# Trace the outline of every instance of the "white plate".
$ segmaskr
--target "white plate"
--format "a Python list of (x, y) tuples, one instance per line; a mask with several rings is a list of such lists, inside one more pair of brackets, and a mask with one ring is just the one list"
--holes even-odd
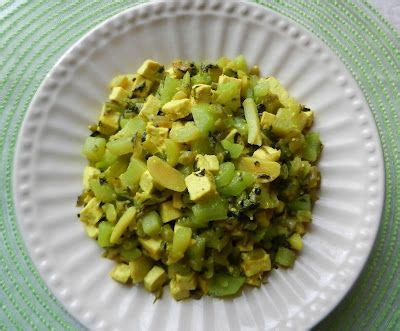
[[(383, 198), (383, 159), (376, 128), (362, 93), (350, 74), (328, 48), (307, 31), (280, 15), (251, 3), (212, 1), (199, 1), (153, 3), (128, 10), (108, 20), (75, 44), (56, 65), (42, 85), (28, 111), (19, 137), (15, 161), (14, 188), (17, 214), (21, 230), (30, 254), (41, 275), (58, 299), (73, 316), (89, 328), (108, 330), (210, 330), (307, 329), (324, 317), (342, 298), (354, 282), (368, 256), (378, 228)], [(292, 270), (273, 270), (267, 284), (258, 289), (246, 289), (241, 297), (230, 300), (206, 298), (175, 303), (168, 294), (154, 305), (152, 296), (139, 287), (128, 288), (113, 281), (107, 276), (113, 262), (100, 258), (101, 251), (93, 240), (88, 239), (76, 216), (75, 201), (82, 188), (81, 176), (85, 161), (80, 153), (84, 139), (88, 134), (87, 125), (98, 118), (101, 103), (107, 96), (107, 83), (115, 74), (133, 72), (144, 59), (151, 58), (166, 63), (176, 58), (199, 59), (215, 59), (222, 55), (233, 56), (244, 54), (250, 64), (258, 64), (264, 75), (275, 75), (301, 103), (311, 106), (316, 112), (315, 130), (319, 130), (325, 147), (320, 164), (323, 178), (320, 199), (315, 205), (313, 226), (304, 241), (305, 247)]]

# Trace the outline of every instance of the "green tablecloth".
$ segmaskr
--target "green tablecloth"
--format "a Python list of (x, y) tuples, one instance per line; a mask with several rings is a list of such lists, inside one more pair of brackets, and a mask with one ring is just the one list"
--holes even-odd
[[(1, 130), (0, 147), (1, 152), (0, 173), (0, 234), (0, 329), (13, 330), (77, 329), (82, 328), (60, 305), (45, 286), (28, 256), (17, 227), (12, 198), (12, 161), (17, 135), (24, 115), (35, 92), (48, 71), (68, 47), (86, 32), (107, 18), (137, 3), (133, 0), (124, 1), (34, 0), (0, 1), (0, 126)], [(368, 3), (361, 1), (274, 0), (259, 3), (299, 23), (323, 40), (342, 60), (354, 76), (363, 92), (376, 120), (384, 152), (386, 176), (386, 197), (381, 227), (373, 252), (362, 274), (353, 288), (343, 301), (317, 328), (323, 330), (400, 330), (400, 285), (399, 281), (400, 245), (399, 223), (400, 213), (400, 38), (393, 28)]]

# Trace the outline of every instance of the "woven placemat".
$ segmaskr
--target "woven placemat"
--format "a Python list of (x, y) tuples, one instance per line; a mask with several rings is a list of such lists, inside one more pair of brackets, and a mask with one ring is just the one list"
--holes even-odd
[[(1, 153), (0, 172), (0, 330), (20, 330), (74, 330), (83, 328), (59, 304), (44, 284), (30, 260), (20, 236), (15, 216), (12, 195), (12, 171), (13, 157), (16, 140), (24, 115), (35, 92), (48, 71), (69, 46), (86, 32), (107, 18), (140, 2), (131, 0), (125, 1), (39, 0), (31, 1), (14, 0), (0, 2), (0, 149)], [(385, 21), (371, 5), (361, 0), (320, 1), (296, 0), (257, 1), (257, 2), (299, 23), (324, 41), (341, 59), (351, 72), (361, 88), (372, 111), (378, 128), (384, 153), (386, 177), (386, 197), (380, 230), (372, 253), (357, 283), (343, 301), (316, 329), (325, 330), (400, 330), (400, 285), (399, 281), (400, 245), (399, 223), (400, 219), (400, 87), (400, 37), (389, 23)]]

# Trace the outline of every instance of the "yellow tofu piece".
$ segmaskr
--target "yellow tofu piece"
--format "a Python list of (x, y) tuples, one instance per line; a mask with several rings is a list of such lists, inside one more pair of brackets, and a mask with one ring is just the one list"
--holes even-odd
[(161, 246), (162, 240), (160, 239), (148, 238), (150, 239), (139, 238), (139, 241), (144, 249), (153, 260), (159, 260), (161, 256)]
[(179, 283), (175, 280), (177, 279), (172, 279), (169, 284), (169, 288), (171, 296), (177, 301), (182, 300), (187, 298), (191, 295), (190, 294), (189, 290), (186, 289), (179, 286)]
[(218, 84), (230, 82), (239, 82), (241, 86), (241, 79), (236, 78), (225, 75), (220, 75), (218, 80)]
[(196, 165), (200, 170), (203, 169), (207, 170), (213, 173), (217, 173), (219, 170), (219, 163), (218, 159), (216, 155), (202, 155), (200, 154), (196, 156)]
[(118, 129), (119, 128), (119, 124), (120, 112), (117, 111), (109, 108), (106, 104), (104, 104), (102, 110), (98, 124), (97, 130), (102, 133), (107, 135), (111, 135), (115, 133)]
[(314, 119), (314, 112), (311, 110), (307, 111), (303, 111), (304, 116), (305, 114), (306, 122), (306, 127), (311, 127), (313, 123)]
[(110, 276), (115, 280), (121, 283), (127, 283), (128, 279), (129, 281), (130, 273), (130, 269), (129, 265), (121, 263), (114, 267), (110, 273)]
[(156, 185), (149, 171), (147, 170), (145, 171), (144, 171), (140, 178), (139, 185), (140, 187), (144, 192), (151, 193), (156, 186)]
[(260, 125), (262, 129), (268, 129), (273, 125), (275, 121), (276, 115), (269, 113), (265, 111), (262, 114), (260, 122)]
[(131, 88), (133, 84), (133, 82), (132, 80), (134, 76), (133, 74), (128, 74), (126, 75), (119, 75), (113, 78), (109, 84), (110, 89), (114, 88), (115, 87), (121, 87), (129, 91)]
[(161, 218), (164, 223), (180, 218), (182, 216), (182, 212), (178, 209), (174, 208), (173, 203), (173, 201), (168, 201), (163, 203), (162, 203), (160, 207), (160, 212)]
[(83, 185), (85, 190), (89, 190), (90, 188), (89, 184), (89, 180), (95, 177), (98, 177), (100, 174), (101, 173), (99, 169), (90, 166), (86, 166), (83, 173)]
[(197, 285), (197, 281), (196, 277), (194, 273), (190, 273), (192, 274), (186, 275), (176, 274), (176, 278), (171, 280), (170, 284), (170, 292), (173, 297), (177, 300), (181, 300), (189, 297), (190, 296), (190, 292), (188, 291), (196, 289)]
[(246, 277), (250, 277), (261, 272), (271, 270), (271, 263), (270, 256), (263, 249), (259, 248), (249, 252), (241, 253), (242, 262), (241, 263), (241, 267), (246, 276)]
[(125, 99), (129, 97), (130, 94), (129, 91), (121, 87), (114, 87), (111, 92), (109, 96), (110, 101), (114, 101), (121, 105), (124, 105), (125, 103)]
[(186, 93), (184, 92), (186, 91), (181, 90), (174, 94), (174, 97), (173, 95), (172, 100), (180, 100), (188, 98), (188, 94)]
[(272, 161), (278, 161), (281, 155), (281, 151), (268, 146), (262, 146), (253, 153), (253, 156), (257, 158)]
[(149, 93), (152, 86), (152, 81), (139, 74), (135, 74), (133, 78), (133, 84), (130, 91), (131, 91), (133, 97), (146, 97)]
[(168, 277), (164, 269), (158, 266), (153, 266), (152, 268), (147, 274), (144, 279), (144, 286), (148, 291), (153, 292), (157, 290), (162, 287), (164, 283), (168, 280)]
[(97, 223), (101, 218), (103, 214), (102, 208), (100, 206), (100, 201), (93, 197), (87, 204), (80, 212), (79, 214), (80, 216), (80, 220), (85, 223), (93, 225)]
[(147, 98), (139, 114), (141, 117), (147, 120), (151, 120), (156, 116), (158, 112), (161, 108), (161, 101), (156, 97), (151, 94), (147, 97)]
[(191, 104), (190, 99), (186, 98), (187, 99), (173, 100), (172, 100), (168, 102), (162, 107), (162, 111), (169, 117), (173, 120), (175, 120), (183, 118), (189, 115), (191, 111)]
[(162, 76), (163, 71), (164, 73), (164, 67), (159, 63), (153, 60), (146, 60), (141, 66), (138, 70), (137, 73), (149, 79), (160, 79)]
[(89, 224), (85, 224), (85, 230), (87, 234), (90, 238), (96, 238), (98, 234), (98, 230), (99, 231), (97, 226)]
[(202, 84), (197, 84), (192, 86), (191, 94), (196, 102), (203, 103), (209, 103), (211, 100), (212, 94), (210, 85)]
[(191, 200), (196, 201), (206, 197), (212, 196), (216, 194), (216, 188), (215, 184), (214, 177), (211, 172), (204, 169), (197, 172), (194, 172), (185, 178), (185, 182), (188, 189)]
[(146, 134), (147, 132), (146, 139), (150, 141), (157, 147), (158, 151), (162, 151), (164, 149), (164, 145), (165, 139), (169, 138), (168, 137), (169, 129), (164, 127), (158, 127), (154, 126), (152, 122), (148, 122), (146, 126)]

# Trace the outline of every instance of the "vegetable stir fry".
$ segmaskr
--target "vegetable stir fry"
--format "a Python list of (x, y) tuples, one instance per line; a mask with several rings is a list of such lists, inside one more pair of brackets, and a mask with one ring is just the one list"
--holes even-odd
[(78, 206), (82, 207), (79, 216), (89, 236), (105, 249), (104, 256), (117, 262), (110, 276), (120, 283), (143, 283), (145, 289), (160, 297), (164, 285), (168, 285), (170, 294), (177, 300), (208, 295), (219, 297), (231, 296), (239, 293), (244, 284), (259, 287), (272, 268), (293, 266), (297, 254), (302, 248), (302, 238), (311, 220), (311, 213), (320, 183), (320, 174), (316, 166), (322, 147), (318, 133), (310, 131), (313, 121), (314, 112), (293, 99), (275, 77), (260, 77), (257, 65), (249, 68), (243, 55), (233, 59), (221, 58), (215, 63), (199, 63), (177, 60), (168, 68), (152, 60), (146, 60), (135, 73), (117, 76), (110, 83), (110, 98), (104, 103), (98, 123), (90, 126), (91, 134), (84, 143), (83, 152), (90, 164), (84, 169), (83, 182), (84, 189), (78, 200)]

